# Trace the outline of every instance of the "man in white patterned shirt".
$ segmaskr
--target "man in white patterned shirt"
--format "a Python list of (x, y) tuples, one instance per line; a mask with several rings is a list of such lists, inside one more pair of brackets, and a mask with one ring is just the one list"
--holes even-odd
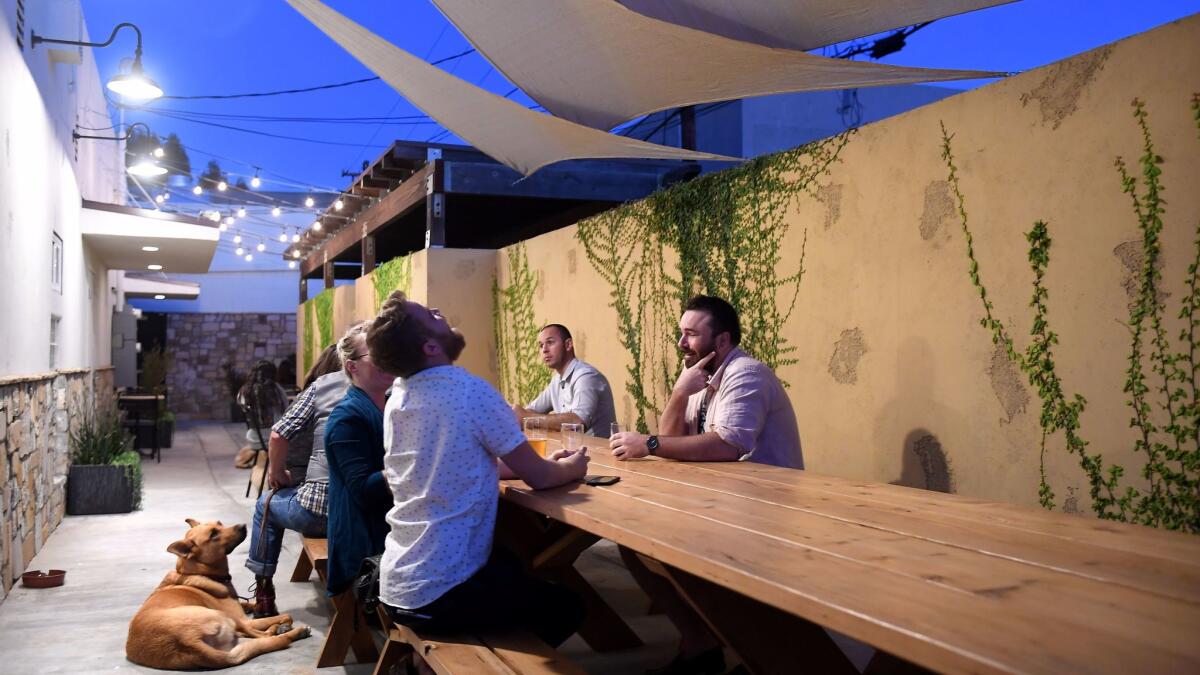
[(446, 632), (473, 631), (497, 625), (515, 625), (529, 630), (551, 645), (559, 644), (577, 630), (583, 615), (582, 602), (567, 589), (525, 576), (517, 559), (492, 547), (500, 477), (519, 477), (537, 490), (582, 479), (587, 467), (586, 449), (542, 458), (530, 447), (504, 399), (490, 384), (453, 364), (466, 344), (463, 336), (449, 326), (439, 311), (408, 300), (398, 291), (387, 300), (370, 328), (367, 342), (372, 360), (385, 371), (399, 375), (384, 410), (384, 474), (393, 493), (394, 506), (387, 516), (390, 529), (380, 567), (380, 598), (395, 621), (419, 631)]

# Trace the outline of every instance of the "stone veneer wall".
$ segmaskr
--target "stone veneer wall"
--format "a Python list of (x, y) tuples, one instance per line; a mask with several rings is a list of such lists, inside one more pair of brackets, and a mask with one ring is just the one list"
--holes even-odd
[(167, 347), (172, 359), (167, 378), (170, 408), (179, 419), (227, 419), (229, 414), (229, 396), (222, 367), (226, 362), (245, 374), (257, 359), (269, 359), (277, 364), (295, 350), (296, 319), (294, 314), (176, 313), (168, 314), (167, 333)]
[(69, 465), (68, 434), (82, 411), (112, 403), (113, 373), (111, 366), (100, 369), (79, 369), (16, 377), (0, 378), (0, 475), (3, 479), (3, 490), (0, 494), (0, 568), (2, 600), (62, 519), (65, 509), (65, 487)]

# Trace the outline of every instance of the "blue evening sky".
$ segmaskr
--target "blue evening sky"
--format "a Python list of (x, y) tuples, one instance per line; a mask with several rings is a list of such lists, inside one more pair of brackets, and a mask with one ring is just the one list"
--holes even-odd
[[(144, 31), (144, 69), (170, 95), (188, 96), (256, 92), (306, 87), (368, 77), (374, 75), (281, 0), (206, 0), (198, 2), (159, 0), (82, 0), (91, 39), (105, 39), (116, 22), (133, 21)], [(190, 112), (235, 116), (309, 117), (400, 117), (421, 114), (385, 84), (379, 81), (326, 91), (280, 96), (223, 100), (160, 100), (151, 104), (161, 112), (126, 111), (125, 122), (144, 121), (159, 135), (177, 132), (188, 149), (196, 173), (212, 154), (223, 158), (221, 167), (231, 174), (247, 174), (261, 166), (270, 190), (310, 186), (337, 189), (348, 184), (339, 172), (359, 169), (363, 160), (376, 158), (393, 139), (459, 141), (428, 121), (393, 120), (389, 123), (264, 121), (234, 117), (203, 117), (204, 123), (171, 117)], [(913, 35), (905, 49), (884, 62), (916, 66), (1011, 71), (1034, 68), (1200, 11), (1200, 0), (1027, 0), (942, 20)], [(399, 46), (431, 61), (470, 49), (463, 36), (426, 0), (361, 1), (330, 0), (329, 5)], [(463, 79), (502, 95), (513, 87), (475, 53), (440, 65)], [(121, 59), (133, 55), (133, 34), (123, 32), (112, 47), (94, 51), (104, 80), (116, 73)], [(309, 140), (274, 138), (215, 126), (211, 123)], [(518, 91), (513, 98), (529, 105), (531, 101)], [(950, 83), (946, 86), (976, 86), (983, 83)]]

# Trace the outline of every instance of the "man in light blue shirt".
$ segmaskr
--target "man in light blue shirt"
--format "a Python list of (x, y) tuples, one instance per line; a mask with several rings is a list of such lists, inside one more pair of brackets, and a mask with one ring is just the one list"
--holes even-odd
[(560, 324), (548, 324), (538, 333), (538, 346), (544, 363), (554, 371), (549, 385), (526, 407), (514, 404), (512, 409), (520, 420), (534, 416), (547, 415), (547, 429), (558, 429), (562, 423), (582, 424), (587, 435), (606, 437), (610, 435), (611, 423), (616, 421), (615, 408), (611, 388), (607, 380), (597, 369), (575, 357), (572, 338), (568, 329)]

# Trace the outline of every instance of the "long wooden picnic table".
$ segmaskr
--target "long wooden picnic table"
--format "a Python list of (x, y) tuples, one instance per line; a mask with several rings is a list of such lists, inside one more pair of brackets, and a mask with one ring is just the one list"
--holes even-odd
[(779, 672), (790, 664), (803, 671), (813, 624), (841, 632), (904, 660), (936, 671), (971, 673), (1200, 673), (1200, 537), (953, 495), (816, 474), (747, 462), (687, 463), (651, 458), (620, 462), (611, 457), (606, 439), (589, 438), (590, 474), (618, 475), (621, 481), (609, 487), (571, 486), (536, 492), (518, 481), (502, 481), (502, 500), (555, 521), (578, 536), (558, 548), (581, 548), (602, 537), (662, 562), (673, 582), (754, 672)]

